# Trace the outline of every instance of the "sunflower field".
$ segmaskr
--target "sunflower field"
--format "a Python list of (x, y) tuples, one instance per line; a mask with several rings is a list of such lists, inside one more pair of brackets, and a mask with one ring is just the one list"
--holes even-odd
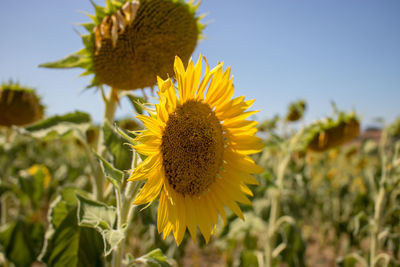
[[(191, 58), (205, 26), (198, 11), (199, 2), (179, 0), (106, 0), (104, 7), (93, 3), (95, 14), (89, 16), (92, 22), (81, 24), (87, 33), (81, 35), (84, 48), (59, 60), (40, 64), (44, 68), (82, 68), (83, 74), (93, 77), (88, 86), (102, 96), (104, 107), (103, 121), (96, 124), (88, 113), (78, 111), (52, 116), (45, 116), (45, 105), (34, 89), (14, 81), (0, 83), (0, 266), (72, 266), (126, 267), (131, 266), (346, 266), (400, 266), (400, 119), (379, 129), (363, 129), (360, 114), (353, 110), (341, 111), (332, 103), (332, 115), (308, 124), (303, 118), (308, 106), (304, 98), (288, 104), (287, 112), (263, 121), (256, 121), (257, 110), (251, 108), (255, 100), (234, 96), (234, 71), (222, 62), (212, 66), (207, 61), (207, 55)], [(122, 99), (128, 99), (136, 113), (129, 119), (117, 119), (115, 113)]]

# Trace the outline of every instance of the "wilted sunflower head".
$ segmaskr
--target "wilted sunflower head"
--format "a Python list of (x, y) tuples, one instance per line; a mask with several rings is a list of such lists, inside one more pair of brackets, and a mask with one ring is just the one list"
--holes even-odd
[(21, 86), (17, 83), (10, 82), (0, 85), (0, 125), (9, 127), (13, 125), (20, 126), (30, 124), (39, 120), (43, 117), (43, 113), (44, 107), (40, 103), (40, 98), (37, 96), (32, 88)]
[(252, 175), (263, 171), (248, 155), (262, 151), (264, 146), (260, 138), (255, 136), (257, 122), (245, 119), (258, 111), (245, 111), (253, 104), (253, 100), (244, 101), (244, 97), (232, 98), (234, 89), (229, 67), (224, 73), (222, 63), (210, 71), (208, 63), (202, 80), (202, 61), (201, 56), (195, 66), (191, 59), (186, 70), (180, 58), (176, 57), (174, 65), (177, 82), (177, 89), (170, 79), (164, 80), (158, 79), (159, 101), (153, 114), (149, 116), (141, 115), (137, 117), (144, 123), (146, 130), (136, 138), (133, 147), (137, 152), (148, 157), (134, 170), (129, 181), (147, 180), (134, 202), (139, 205), (154, 201), (160, 194), (157, 223), (159, 233), (163, 232), (165, 239), (172, 231), (178, 246), (182, 240), (187, 228), (195, 241), (198, 226), (207, 243), (217, 223), (218, 214), (226, 221), (225, 207), (229, 208), (238, 216), (243, 218), (241, 210), (236, 202), (252, 205), (246, 195), (253, 196), (246, 184), (257, 184), (257, 180)]
[(307, 132), (307, 148), (312, 151), (322, 152), (341, 145), (354, 139), (359, 135), (360, 129), (360, 124), (359, 120), (354, 112), (347, 114), (341, 112), (336, 119), (328, 118), (317, 122), (310, 126)]
[(295, 102), (294, 102), (289, 105), (288, 112), (286, 116), (286, 121), (294, 122), (300, 120), (303, 116), (307, 106), (305, 101), (303, 100), (299, 100)]
[(57, 62), (41, 64), (42, 67), (57, 68), (69, 68), (80, 67), (86, 70), (82, 75), (94, 74), (91, 86), (106, 84), (116, 89), (128, 90), (155, 86), (157, 82), (156, 77), (159, 76), (165, 79), (173, 75), (173, 64), (175, 55), (179, 55), (186, 63), (195, 48), (204, 26), (199, 22), (200, 18), (195, 16), (199, 3), (194, 5), (194, 1), (186, 2), (182, 0), (108, 0), (105, 7), (94, 5), (97, 14), (91, 16), (93, 23), (82, 24), (90, 34), (81, 36), (85, 47), (81, 50)]

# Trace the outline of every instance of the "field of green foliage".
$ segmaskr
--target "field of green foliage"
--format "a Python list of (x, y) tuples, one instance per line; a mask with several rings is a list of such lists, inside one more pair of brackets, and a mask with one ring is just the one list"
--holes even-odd
[[(196, 12), (198, 4), (177, 0), (106, 1), (105, 8), (96, 5), (92, 23), (83, 24), (89, 35), (82, 36), (85, 48), (59, 61), (41, 65), (50, 68), (83, 68), (86, 75), (94, 75), (90, 86), (96, 87), (103, 97), (105, 110), (103, 123), (93, 123), (89, 114), (79, 111), (47, 117), (43, 115), (45, 105), (32, 89), (14, 82), (0, 84), (0, 266), (64, 266), (68, 267), (89, 266), (261, 266), (400, 266), (400, 119), (379, 129), (365, 129), (356, 111), (339, 111), (334, 104), (332, 116), (310, 123), (304, 121), (307, 104), (305, 99), (290, 103), (286, 113), (263, 121), (255, 122), (251, 106), (253, 102), (240, 97), (234, 98), (230, 68), (220, 65), (209, 67), (205, 57), (193, 63), (189, 59), (204, 26)], [(130, 118), (120, 119), (113, 116), (121, 98), (128, 99), (136, 113)], [(136, 54), (130, 55), (124, 48), (133, 45)], [(145, 91), (128, 89), (154, 87), (155, 92)], [(182, 19), (167, 21), (170, 13)], [(160, 24), (158, 28), (150, 27), (156, 22)]]

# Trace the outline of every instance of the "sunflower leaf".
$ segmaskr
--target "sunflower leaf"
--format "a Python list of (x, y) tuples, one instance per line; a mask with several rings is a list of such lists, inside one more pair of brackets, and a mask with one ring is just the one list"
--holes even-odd
[(73, 113), (68, 113), (64, 115), (58, 115), (50, 117), (35, 124), (31, 126), (25, 128), (26, 132), (37, 138), (42, 138), (46, 137), (50, 138), (60, 136), (66, 136), (75, 130), (79, 132), (84, 133), (90, 126), (91, 119), (89, 114), (77, 111)]
[(52, 203), (49, 215), (50, 227), (46, 234), (46, 242), (39, 259), (49, 266), (69, 266), (73, 267), (90, 266), (103, 266), (103, 259), (102, 254), (103, 248), (103, 244), (101, 236), (95, 229), (79, 226), (77, 219), (77, 201), (71, 199), (71, 193), (80, 191), (71, 189), (66, 192), (62, 192), (56, 200)]
[(160, 249), (156, 249), (134, 260), (134, 262), (139, 263), (145, 264), (146, 266), (163, 267), (169, 267), (171, 266), (168, 262), (166, 257), (162, 252)]
[(106, 229), (108, 230), (113, 228), (115, 222), (116, 216), (116, 211), (115, 207), (105, 205), (106, 204), (91, 200), (82, 196), (77, 195), (78, 203), (78, 222), (79, 226), (83, 226), (90, 227), (94, 228), (100, 231)]
[(7, 259), (13, 263), (16, 267), (23, 266), (31, 266), (40, 252), (41, 245), (43, 244), (44, 227), (41, 223), (33, 222), (27, 222), (20, 219), (3, 226), (0, 231), (0, 244)]
[(77, 194), (78, 202), (78, 225), (83, 226), (90, 227), (96, 229), (101, 235), (103, 239), (104, 248), (104, 252), (105, 256), (109, 255), (118, 245), (125, 237), (126, 227), (121, 229), (113, 229), (117, 216), (115, 207), (111, 206), (107, 206), (106, 204), (91, 200), (87, 198)]
[(123, 139), (113, 128), (109, 122), (105, 122), (103, 126), (103, 130), (105, 142), (106, 147), (112, 156), (114, 165), (117, 169), (124, 170), (130, 169), (132, 158), (132, 154), (124, 143)]
[(102, 157), (99, 155), (95, 154), (95, 155), (98, 159), (102, 167), (102, 169), (107, 179), (108, 180), (119, 190), (121, 189), (121, 185), (123, 180), (124, 175), (123, 172), (115, 168), (108, 162)]

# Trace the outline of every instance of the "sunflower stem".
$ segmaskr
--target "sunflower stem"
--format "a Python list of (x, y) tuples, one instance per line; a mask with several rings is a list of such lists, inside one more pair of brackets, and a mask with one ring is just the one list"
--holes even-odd
[(279, 160), (278, 165), (277, 171), (276, 188), (273, 193), (270, 197), (271, 201), (271, 206), (268, 226), (267, 230), (268, 240), (265, 247), (265, 267), (273, 267), (273, 254), (276, 244), (276, 240), (277, 222), (279, 218), (280, 208), (280, 202), (281, 194), (283, 190), (283, 184), (286, 170), (291, 158), (292, 152), (295, 148), (301, 136), (303, 135), (305, 128), (301, 128), (296, 135), (292, 136), (288, 141), (288, 146), (284, 153), (283, 157)]
[(101, 201), (103, 200), (104, 182), (98, 182), (103, 180), (104, 181), (104, 177), (99, 164), (95, 158), (91, 149), (86, 141), (84, 137), (79, 137), (78, 140), (79, 140), (83, 147), (89, 163), (89, 166), (92, 172), (93, 176), (93, 181), (94, 186), (93, 190), (97, 200)]
[(286, 169), (290, 159), (290, 153), (289, 151), (280, 162), (278, 166), (277, 173), (277, 178), (276, 183), (277, 189), (271, 196), (271, 206), (268, 227), (267, 231), (268, 237), (268, 241), (265, 248), (265, 255), (266, 259), (265, 261), (266, 265), (264, 266), (269, 267), (273, 266), (273, 251), (275, 247), (276, 239), (276, 223), (279, 217), (280, 203), (280, 198), (283, 185), (283, 181)]
[[(128, 232), (132, 219), (133, 212), (137, 206), (132, 204), (133, 199), (135, 198), (141, 183), (128, 181), (123, 194), (119, 190), (115, 189), (115, 192), (117, 200), (117, 230), (125, 231), (125, 235)], [(125, 244), (125, 239), (119, 243), (116, 249), (113, 253), (112, 258), (112, 267), (118, 267), (122, 266), (122, 261), (124, 256)], [(138, 164), (140, 159), (135, 151), (133, 152), (132, 169), (133, 172)]]
[[(102, 98), (104, 102), (105, 110), (103, 118), (103, 129), (105, 124), (107, 120), (111, 125), (114, 121), (114, 117), (115, 113), (118, 103), (118, 91), (112, 88), (109, 93), (109, 95), (107, 98), (104, 92), (104, 89), (101, 85), (100, 89), (102, 94)], [(102, 201), (105, 197), (104, 191), (105, 179), (104, 175), (101, 172), (99, 175), (96, 170), (95, 181), (96, 195), (97, 200)], [(101, 130), (99, 134), (99, 141), (97, 147), (97, 154), (101, 155), (102, 157), (106, 157), (106, 150), (104, 132)], [(95, 163), (96, 168), (93, 169), (100, 170), (100, 165)], [(91, 157), (89, 154), (88, 159), (89, 157), (89, 161)]]
[(109, 90), (109, 95), (105, 100), (105, 107), (104, 120), (108, 120), (111, 125), (114, 121), (114, 117), (115, 113), (118, 103), (118, 90), (111, 88), (110, 92)]
[[(6, 224), (8, 220), (9, 204), (9, 197), (7, 193), (5, 193), (2, 198), (1, 201), (1, 225), (5, 225)], [(4, 134), (5, 138), (5, 143), (4, 148), (6, 153), (12, 147), (11, 143), (13, 131), (11, 127), (6, 127), (5, 130)], [(10, 162), (6, 163), (3, 167), (3, 175), (4, 175), (2, 180), (3, 184), (8, 184), (8, 179)]]
[(387, 137), (385, 131), (383, 131), (382, 135), (379, 149), (381, 160), (382, 171), (381, 178), (379, 182), (379, 190), (375, 200), (374, 215), (372, 223), (371, 231), (370, 236), (371, 239), (370, 244), (370, 261), (369, 266), (374, 267), (378, 260), (377, 254), (380, 248), (379, 244), (379, 240), (378, 236), (380, 232), (381, 219), (382, 215), (382, 210), (385, 198), (385, 185), (387, 177), (387, 167), (386, 169), (387, 162), (387, 158), (385, 154), (385, 146)]

